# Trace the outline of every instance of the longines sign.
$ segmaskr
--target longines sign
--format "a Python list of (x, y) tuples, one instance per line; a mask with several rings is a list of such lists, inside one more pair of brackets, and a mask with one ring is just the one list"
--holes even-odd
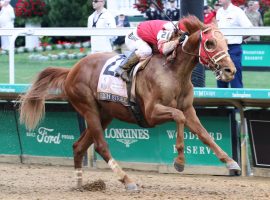
[(131, 144), (139, 141), (140, 140), (149, 140), (149, 138), (150, 138), (148, 129), (120, 129), (112, 128), (108, 130), (107, 128), (105, 131), (105, 138), (110, 139), (114, 139), (119, 142), (124, 143), (127, 148), (130, 147)]

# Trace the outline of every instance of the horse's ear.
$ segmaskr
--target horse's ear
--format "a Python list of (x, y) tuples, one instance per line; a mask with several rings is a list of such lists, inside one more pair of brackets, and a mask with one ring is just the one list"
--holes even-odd
[(183, 32), (187, 32), (187, 30), (184, 24), (184, 20), (183, 22), (182, 20), (178, 22), (178, 27), (181, 33), (181, 30)]
[(181, 28), (182, 26), (184, 30), (182, 31), (187, 32), (190, 34), (191, 34), (195, 32), (204, 27), (204, 25), (197, 17), (193, 15), (189, 15), (189, 16), (182, 18), (179, 22)]

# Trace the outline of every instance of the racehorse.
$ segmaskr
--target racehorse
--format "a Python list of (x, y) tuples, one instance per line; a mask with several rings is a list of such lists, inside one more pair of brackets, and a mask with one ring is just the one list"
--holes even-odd
[[(195, 16), (188, 16), (180, 20), (181, 26), (183, 30), (178, 31), (184, 34), (179, 34), (179, 45), (171, 55), (172, 59), (168, 62), (167, 58), (159, 54), (154, 54), (145, 68), (137, 73), (135, 90), (137, 103), (140, 108), (142, 115), (148, 127), (153, 127), (156, 125), (170, 121), (175, 121), (177, 125), (177, 131), (176, 146), (178, 154), (174, 161), (174, 166), (176, 170), (180, 172), (184, 170), (185, 159), (184, 156), (184, 126), (188, 127), (192, 133), (197, 135), (200, 140), (211, 148), (220, 161), (224, 162), (229, 170), (235, 171), (239, 172), (241, 170), (238, 164), (223, 151), (214, 141), (200, 122), (193, 106), (193, 85), (191, 81), (192, 70), (199, 61), (209, 68), (214, 71), (216, 78), (225, 81), (229, 81), (233, 79), (236, 71), (235, 67), (228, 53), (228, 49), (226, 41), (223, 35), (215, 25), (205, 25), (198, 20)], [(42, 118), (45, 111), (45, 100), (57, 97), (62, 98), (70, 102), (75, 109), (86, 121), (87, 127), (83, 132), (80, 137), (73, 145), (75, 171), (77, 175), (77, 187), (82, 186), (82, 162), (83, 156), (90, 145), (94, 143), (95, 151), (102, 157), (112, 170), (113, 172), (117, 174), (127, 190), (133, 191), (139, 189), (137, 185), (113, 158), (104, 137), (103, 132), (110, 123), (113, 118), (132, 123), (137, 123), (136, 117), (131, 112), (128, 107), (116, 102), (98, 100), (97, 95), (97, 87), (99, 78), (102, 68), (107, 60), (116, 55), (113, 53), (96, 53), (83, 58), (70, 69), (66, 68), (52, 67), (47, 68), (40, 72), (27, 93), (21, 97), (20, 112), (20, 121), (26, 124), (27, 129), (34, 129)], [(184, 41), (180, 39), (183, 35), (185, 35)]]

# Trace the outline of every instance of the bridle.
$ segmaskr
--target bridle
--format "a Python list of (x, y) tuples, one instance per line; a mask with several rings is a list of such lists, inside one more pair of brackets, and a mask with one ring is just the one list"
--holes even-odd
[[(189, 39), (188, 34), (184, 34), (185, 39), (181, 42), (182, 46), (182, 51), (187, 54), (191, 55), (196, 56), (199, 58), (199, 62), (213, 71), (216, 77), (216, 79), (220, 80), (221, 78), (221, 69), (219, 64), (218, 63), (219, 61), (228, 56), (229, 58), (229, 55), (227, 49), (225, 50), (218, 50), (217, 47), (217, 41), (224, 40), (225, 40), (224, 36), (223, 35), (219, 30), (212, 26), (210, 26), (205, 29), (200, 31), (199, 54), (189, 52), (184, 49), (185, 45)], [(211, 42), (213, 46), (209, 45), (210, 41), (211, 38)]]

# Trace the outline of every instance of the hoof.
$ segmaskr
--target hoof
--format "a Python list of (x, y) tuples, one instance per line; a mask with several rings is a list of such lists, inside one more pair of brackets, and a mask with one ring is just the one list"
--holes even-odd
[(179, 172), (183, 172), (184, 170), (184, 165), (178, 163), (174, 161), (174, 168)]
[(226, 165), (229, 170), (234, 170), (241, 171), (241, 169), (238, 164), (238, 163), (234, 161), (232, 162), (226, 164)]
[(130, 82), (130, 80), (128, 76), (128, 74), (125, 70), (121, 75), (121, 78), (128, 83)]
[(76, 183), (76, 188), (80, 189), (82, 186), (82, 173), (83, 175), (82, 169), (75, 169), (75, 173)]
[(229, 175), (232, 176), (240, 176), (241, 174), (241, 169), (240, 171), (238, 170), (229, 170)]
[(76, 189), (77, 188), (78, 189), (82, 188), (82, 183), (83, 185), (82, 180), (83, 179), (77, 179)]
[(136, 183), (128, 183), (126, 186), (126, 191), (131, 192), (139, 192), (139, 189)]
[(226, 167), (229, 169), (229, 174), (232, 175), (240, 175), (241, 173), (241, 169), (238, 164), (238, 163), (234, 161), (235, 162), (227, 163)]

